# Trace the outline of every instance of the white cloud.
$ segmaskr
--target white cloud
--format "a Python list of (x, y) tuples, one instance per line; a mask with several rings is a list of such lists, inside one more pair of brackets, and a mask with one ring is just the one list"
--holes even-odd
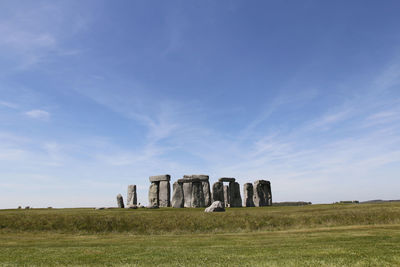
[(37, 109), (33, 110), (31, 110), (27, 112), (25, 112), (26, 115), (32, 118), (37, 119), (44, 120), (48, 120), (50, 117), (50, 113), (46, 111)]
[(17, 109), (18, 108), (18, 104), (17, 106), (16, 104), (4, 101), (0, 101), (0, 106), (2, 106), (13, 109)]

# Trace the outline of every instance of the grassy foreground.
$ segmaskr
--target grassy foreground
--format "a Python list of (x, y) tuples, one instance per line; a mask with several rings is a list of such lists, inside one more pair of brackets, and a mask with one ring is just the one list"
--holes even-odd
[(226, 213), (205, 214), (202, 209), (117, 210), (104, 210), (98, 211), (85, 209), (41, 210), (0, 210), (0, 266), (22, 265), (37, 266), (60, 265), (97, 265), (118, 266), (122, 265), (203, 266), (386, 266), (400, 266), (400, 203), (385, 204), (351, 205), (316, 205), (300, 207), (272, 207), (244, 209), (228, 209)]

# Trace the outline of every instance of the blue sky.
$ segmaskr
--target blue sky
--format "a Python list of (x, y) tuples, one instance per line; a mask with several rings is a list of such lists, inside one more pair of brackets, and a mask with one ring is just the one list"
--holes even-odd
[(341, 200), (400, 199), (400, 192), (400, 1), (103, 1), (0, 1), (0, 208), (10, 208), (20, 205), (66, 207), (115, 205), (117, 193), (126, 194), (127, 184), (137, 184), (139, 202), (147, 203), (148, 176), (169, 173), (176, 180), (186, 174), (209, 173), (212, 183), (222, 176), (235, 177), (241, 184), (267, 178), (272, 184), (274, 201), (311, 201), (315, 203), (327, 203)]

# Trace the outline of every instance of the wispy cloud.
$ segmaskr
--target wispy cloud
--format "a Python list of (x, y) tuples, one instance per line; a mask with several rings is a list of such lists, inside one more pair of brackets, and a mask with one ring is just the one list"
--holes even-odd
[(50, 119), (50, 113), (44, 110), (36, 109), (25, 112), (25, 114), (29, 117), (35, 119), (44, 120), (46, 121)]

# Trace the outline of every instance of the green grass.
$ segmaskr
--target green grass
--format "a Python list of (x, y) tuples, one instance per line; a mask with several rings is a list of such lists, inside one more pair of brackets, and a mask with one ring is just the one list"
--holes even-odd
[(226, 213), (205, 214), (201, 209), (115, 210), (64, 209), (38, 210), (0, 210), (0, 266), (24, 265), (28, 266), (73, 265), (95, 266), (100, 265), (114, 266), (127, 265), (148, 266), (152, 265), (171, 266), (360, 266), (400, 266), (400, 203), (387, 203), (383, 204), (353, 205), (317, 205), (297, 207), (277, 207), (228, 209)]

